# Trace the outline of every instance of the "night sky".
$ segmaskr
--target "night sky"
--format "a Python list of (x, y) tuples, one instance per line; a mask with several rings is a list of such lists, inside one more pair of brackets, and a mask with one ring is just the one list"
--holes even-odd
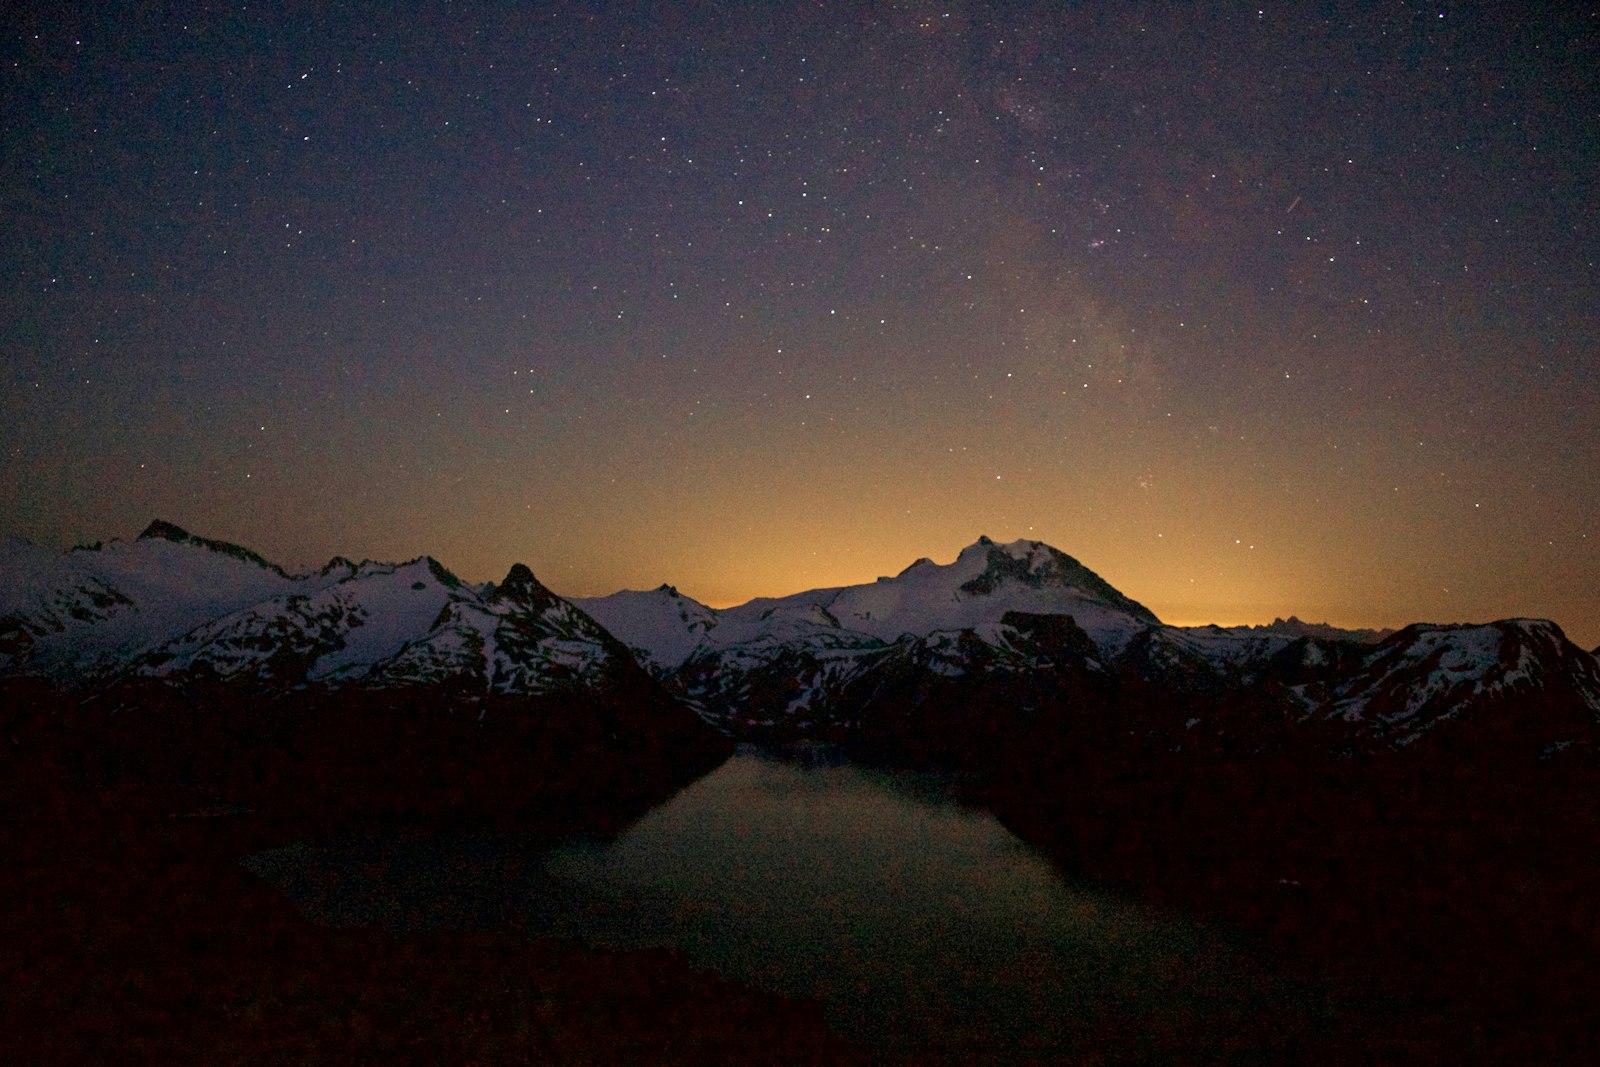
[(1287, 614), (1355, 626), (1549, 616), (1587, 648), (1600, 638), (1600, 14), (1585, 5), (1327, 4), (1252, 6), (1102, 4), (582, 4), (176, 5), (99, 3), (4, 16), (0, 154), (0, 531), (52, 545), (134, 534), (157, 516), (305, 570), (338, 553), (393, 561), (429, 552), (470, 580), (496, 579), (521, 560), (558, 593), (589, 595), (668, 582), (715, 606), (895, 573), (922, 555), (943, 563), (979, 536), (1041, 539), (1073, 555), (1169, 622), (1259, 622)]

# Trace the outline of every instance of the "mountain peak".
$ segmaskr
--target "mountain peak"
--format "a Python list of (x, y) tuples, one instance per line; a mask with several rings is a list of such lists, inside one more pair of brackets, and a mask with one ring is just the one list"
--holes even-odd
[(193, 540), (193, 536), (177, 525), (163, 520), (155, 519), (138, 536), (138, 540), (162, 539), (179, 543), (186, 543)]
[(502, 583), (502, 587), (533, 585), (538, 585), (537, 581), (532, 572), (525, 564), (518, 562), (511, 565), (506, 577)]
[(982, 552), (983, 571), (960, 585), (961, 592), (972, 595), (987, 595), (1008, 584), (1018, 584), (1036, 589), (1054, 587), (1074, 589), (1108, 606), (1151, 624), (1159, 624), (1157, 617), (1147, 608), (1121, 593), (1091, 570), (1072, 557), (1042, 542), (1022, 539), (1001, 546), (984, 536), (978, 542), (961, 553), (968, 560)]
[(526, 565), (519, 562), (512, 565), (506, 576), (495, 589), (494, 594), (495, 599), (507, 599), (541, 610), (555, 603), (557, 599), (553, 593), (539, 582), (530, 569)]
[(137, 538), (139, 542), (161, 540), (177, 544), (194, 546), (257, 565), (281, 575), (287, 576), (282, 569), (251, 550), (230, 542), (196, 536), (173, 523), (158, 519), (151, 522)]

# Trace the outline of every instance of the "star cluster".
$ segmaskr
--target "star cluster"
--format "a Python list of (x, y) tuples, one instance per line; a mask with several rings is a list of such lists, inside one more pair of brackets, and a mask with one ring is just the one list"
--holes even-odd
[(1354, 4), (1247, 6), (998, 4), (632, 5), (466, 3), (408, 8), (355, 4), (295, 13), (271, 5), (81, 6), (4, 15), (0, 421), (0, 531), (65, 545), (164, 517), (303, 567), (341, 551), (391, 559), (430, 552), (477, 581), (523, 560), (560, 593), (593, 594), (669, 582), (716, 605), (892, 573), (923, 554), (945, 559), (979, 535), (1040, 538), (1072, 553), (1170, 622), (1261, 621), (1289, 613), (1351, 625), (1552, 616), (1586, 647), (1600, 641), (1600, 225), (1600, 15), (1574, 7), (1515, 22), (1468, 5)]

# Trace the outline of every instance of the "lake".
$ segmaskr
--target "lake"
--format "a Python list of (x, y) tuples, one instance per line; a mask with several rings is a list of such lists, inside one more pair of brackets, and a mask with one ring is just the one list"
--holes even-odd
[(510, 832), (378, 837), (302, 843), (245, 858), (246, 866), (290, 896), (312, 920), (335, 925), (377, 925), (402, 929), (520, 927), (533, 936), (563, 936), (606, 948), (671, 947), (730, 978), (821, 1003), (837, 1031), (894, 1050), (939, 1048), (953, 1061), (1009, 1061), (1103, 1052), (1114, 1058), (1203, 1059), (1300, 1044), (1312, 1022), (1307, 1000), (1245, 945), (1221, 930), (1185, 921), (1096, 888), (1072, 884), (985, 811), (958, 802), (951, 782), (938, 775), (857, 767), (816, 748), (782, 757), (743, 747), (730, 760), (609, 840), (572, 840), (555, 847)]

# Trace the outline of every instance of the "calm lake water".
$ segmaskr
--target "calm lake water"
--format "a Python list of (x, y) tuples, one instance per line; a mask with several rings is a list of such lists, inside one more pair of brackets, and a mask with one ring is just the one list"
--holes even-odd
[(736, 980), (820, 1001), (839, 1032), (896, 1047), (934, 1044), (960, 1059), (1005, 1059), (1117, 1047), (1164, 1058), (1219, 1054), (1248, 1034), (1300, 1030), (1306, 1020), (1295, 992), (1223, 933), (1169, 917), (1102, 891), (1073, 885), (984, 811), (961, 805), (938, 776), (868, 769), (823, 758), (781, 759), (746, 749), (608, 842), (578, 841), (547, 850), (509, 833), (308, 842), (251, 856), (244, 862), (322, 923), (418, 928), (518, 927), (607, 947), (672, 947)]

